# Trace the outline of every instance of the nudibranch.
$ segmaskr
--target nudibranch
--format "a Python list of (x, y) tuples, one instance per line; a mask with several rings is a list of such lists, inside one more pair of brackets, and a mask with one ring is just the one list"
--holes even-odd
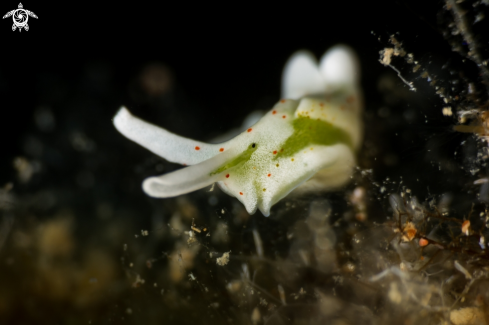
[(327, 50), (318, 64), (312, 54), (306, 51), (299, 51), (291, 57), (285, 67), (282, 82), (282, 99), (255, 124), (231, 140), (218, 144), (209, 144), (181, 137), (135, 117), (123, 106), (112, 120), (118, 131), (128, 138), (169, 161), (190, 166), (161, 176), (147, 178), (143, 183), (143, 189), (149, 196), (162, 198), (173, 197), (200, 189), (216, 182), (223, 191), (241, 201), (249, 214), (254, 214), (258, 208), (265, 216), (269, 216), (271, 207), (295, 189), (297, 192), (322, 191), (337, 188), (348, 181), (356, 164), (355, 153), (361, 144), (362, 134), (362, 100), (359, 85), (359, 65), (354, 52), (347, 46), (339, 45)]

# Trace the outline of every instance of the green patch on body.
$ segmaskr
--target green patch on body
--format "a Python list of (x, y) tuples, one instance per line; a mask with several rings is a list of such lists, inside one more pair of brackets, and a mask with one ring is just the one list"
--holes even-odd
[(249, 145), (247, 149), (242, 153), (238, 156), (229, 162), (221, 166), (215, 170), (210, 173), (210, 176), (218, 174), (226, 170), (248, 161), (253, 153), (257, 150), (257, 146), (254, 142), (253, 144)]
[(345, 131), (328, 122), (323, 121), (306, 117), (298, 117), (292, 123), (294, 130), (293, 135), (288, 138), (274, 157), (274, 160), (283, 157), (291, 157), (301, 150), (308, 146), (319, 145), (331, 146), (340, 143), (347, 144), (353, 151), (353, 142), (349, 134)]

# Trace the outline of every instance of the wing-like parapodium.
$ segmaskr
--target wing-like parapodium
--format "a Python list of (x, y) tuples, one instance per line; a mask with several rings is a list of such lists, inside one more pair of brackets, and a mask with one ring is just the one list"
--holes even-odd
[(288, 61), (284, 69), (282, 80), (282, 98), (293, 99), (299, 99), (308, 95), (323, 93), (325, 87), (323, 78), (318, 68), (317, 62), (314, 56), (308, 51), (299, 51), (292, 56)]
[(222, 144), (218, 145), (201, 142), (179, 136), (164, 129), (135, 117), (123, 106), (114, 117), (113, 122), (118, 131), (131, 140), (146, 148), (161, 157), (171, 162), (187, 165), (194, 165), (206, 160), (228, 149)]
[(220, 166), (224, 165), (238, 156), (240, 151), (232, 150), (227, 151), (227, 152), (217, 155), (212, 158), (195, 165), (178, 170), (174, 172), (155, 177), (147, 178), (143, 183), (143, 189), (149, 196), (162, 198), (173, 197), (195, 191), (202, 188), (225, 179), (226, 170), (216, 172)]
[(319, 65), (319, 69), (325, 81), (328, 86), (336, 85), (341, 86), (358, 86), (360, 77), (360, 70), (357, 56), (351, 48), (345, 45), (336, 45), (328, 50), (322, 57)]

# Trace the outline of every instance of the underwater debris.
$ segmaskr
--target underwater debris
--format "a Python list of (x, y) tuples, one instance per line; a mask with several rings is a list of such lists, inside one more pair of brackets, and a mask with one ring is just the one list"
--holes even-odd
[(230, 252), (224, 252), (222, 256), (216, 259), (216, 261), (217, 265), (224, 266), (228, 264), (230, 259)]

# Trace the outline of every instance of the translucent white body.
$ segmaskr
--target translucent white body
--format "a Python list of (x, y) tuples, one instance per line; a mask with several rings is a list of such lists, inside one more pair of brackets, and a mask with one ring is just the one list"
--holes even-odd
[(273, 205), (295, 189), (300, 192), (329, 190), (345, 184), (349, 179), (355, 164), (355, 152), (361, 144), (362, 132), (361, 114), (362, 102), (358, 85), (359, 77), (358, 64), (354, 54), (347, 46), (335, 46), (325, 54), (318, 65), (310, 53), (302, 51), (291, 57), (284, 70), (282, 90), (283, 98), (253, 126), (229, 141), (219, 144), (208, 144), (184, 138), (135, 117), (123, 106), (114, 118), (114, 125), (123, 135), (169, 161), (190, 166), (161, 176), (148, 178), (143, 183), (143, 190), (149, 195), (155, 197), (173, 197), (199, 189), (216, 182), (223, 191), (241, 201), (251, 215), (258, 209), (267, 217)]

